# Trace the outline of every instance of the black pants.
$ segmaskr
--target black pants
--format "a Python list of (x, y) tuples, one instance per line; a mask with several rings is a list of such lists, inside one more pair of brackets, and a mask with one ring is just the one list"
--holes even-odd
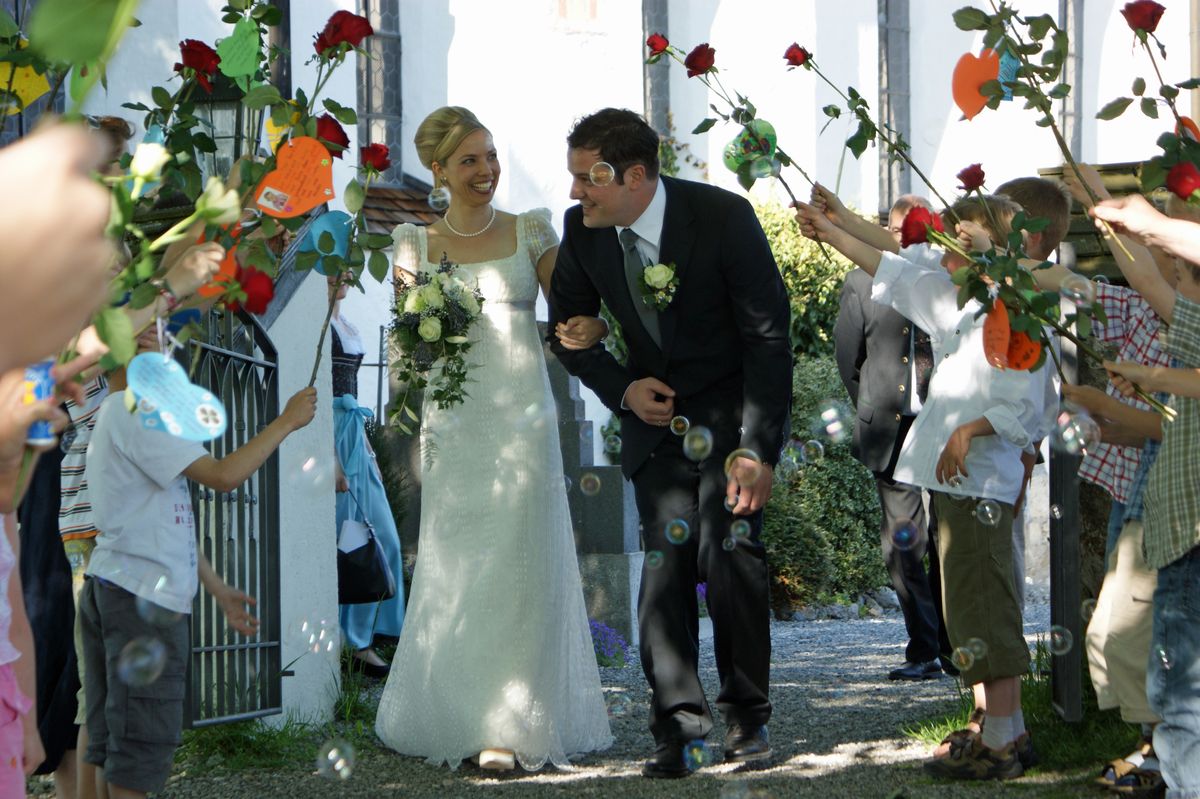
[[(720, 682), (717, 706), (726, 724), (758, 725), (767, 723), (772, 709), (768, 696), (770, 653), (768, 581), (764, 547), (761, 542), (762, 511), (746, 518), (752, 529), (730, 552), (722, 546), (735, 519), (724, 507), (726, 480), (723, 470), (722, 441), (718, 441), (712, 456), (698, 465), (685, 458), (678, 437), (667, 436), (632, 478), (643, 528), (643, 544), (646, 555), (638, 601), (640, 652), (644, 673), (652, 691), (650, 727), (656, 741), (684, 741), (705, 737), (712, 727), (712, 716), (698, 677), (698, 627), (697, 582), (707, 582), (707, 608), (713, 626), (715, 654)], [(688, 524), (691, 533), (684, 543), (671, 543), (664, 532), (669, 522), (680, 518)]]
[[(942, 614), (940, 573), (936, 542), (937, 526), (932, 505), (928, 520), (922, 504), (922, 489), (896, 482), (892, 476), (903, 440), (913, 417), (905, 417), (897, 436), (896, 443), (887, 470), (875, 475), (883, 516), (880, 531), (882, 555), (904, 617), (909, 640), (904, 657), (909, 662), (926, 662), (951, 652)], [(895, 546), (892, 535), (898, 524), (905, 519), (911, 520), (922, 534), (918, 539), (918, 545), (906, 549)], [(930, 560), (928, 573), (923, 562), (927, 553)]]

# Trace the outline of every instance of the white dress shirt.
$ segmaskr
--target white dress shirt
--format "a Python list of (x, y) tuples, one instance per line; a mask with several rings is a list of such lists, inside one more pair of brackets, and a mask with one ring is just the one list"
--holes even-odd
[[(1057, 381), (1052, 368), (1045, 365), (1035, 372), (994, 368), (984, 355), (983, 316), (975, 317), (981, 306), (974, 299), (960, 309), (957, 304), (957, 289), (946, 270), (933, 264), (928, 248), (907, 248), (903, 257), (884, 251), (873, 285), (872, 299), (895, 309), (929, 334), (935, 363), (926, 399), (903, 444), (894, 474), (895, 480), (954, 495), (987, 498), (1013, 504), (1020, 493), (1024, 472), (1019, 455), (1050, 432), (1057, 409)], [(955, 429), (982, 416), (988, 419), (996, 434), (972, 439), (965, 463), (967, 474), (957, 486), (937, 482), (935, 471), (940, 454)]]

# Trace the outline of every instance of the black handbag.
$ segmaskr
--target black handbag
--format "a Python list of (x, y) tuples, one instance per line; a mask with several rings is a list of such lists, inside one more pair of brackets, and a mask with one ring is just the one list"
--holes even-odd
[[(338, 584), (338, 604), (359, 604), (380, 602), (395, 597), (397, 589), (396, 581), (383, 550), (356, 497), (350, 491), (350, 496), (364, 518), (362, 523), (367, 530), (367, 539), (365, 544), (348, 552), (338, 549), (337, 556)], [(360, 524), (354, 520), (348, 519), (343, 522), (343, 528), (348, 524)]]

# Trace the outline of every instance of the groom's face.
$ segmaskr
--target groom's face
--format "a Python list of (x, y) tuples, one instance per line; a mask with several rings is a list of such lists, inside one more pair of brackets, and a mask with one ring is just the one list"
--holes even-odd
[(627, 226), (636, 220), (640, 212), (633, 192), (639, 184), (644, 167), (634, 166), (626, 170), (623, 183), (615, 181), (605, 186), (594, 185), (589, 178), (591, 167), (602, 160), (599, 150), (570, 148), (568, 152), (568, 166), (572, 179), (570, 197), (580, 203), (584, 226), (591, 228), (604, 228), (616, 225)]

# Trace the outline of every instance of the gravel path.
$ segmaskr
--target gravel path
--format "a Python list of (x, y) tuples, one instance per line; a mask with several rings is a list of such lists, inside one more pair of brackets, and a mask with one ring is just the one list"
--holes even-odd
[[(286, 771), (178, 772), (161, 796), (174, 798), (275, 797), (509, 797), (591, 796), (744, 798), (791, 797), (940, 797), (1096, 797), (1096, 793), (1077, 776), (1038, 772), (1009, 784), (944, 785), (924, 778), (919, 767), (926, 750), (899, 731), (903, 725), (950, 710), (958, 699), (952, 679), (914, 683), (889, 683), (885, 672), (899, 661), (906, 635), (898, 613), (848, 622), (831, 620), (774, 622), (771, 697), (776, 710), (770, 727), (775, 756), (768, 768), (750, 769), (715, 763), (684, 780), (652, 781), (639, 777), (639, 764), (653, 747), (644, 723), (648, 695), (636, 660), (624, 669), (600, 669), (606, 694), (624, 692), (633, 701), (630, 713), (613, 718), (614, 746), (605, 752), (583, 758), (571, 772), (519, 773), (498, 778), (465, 764), (457, 773), (379, 749), (360, 750), (352, 777), (333, 783), (314, 775), (311, 760)], [(708, 696), (715, 696), (717, 687), (710, 640), (702, 643), (702, 676)], [(1031, 639), (1048, 628), (1048, 609), (1042, 605), (1027, 608), (1027, 632)], [(724, 728), (718, 724), (709, 741), (721, 742)]]

